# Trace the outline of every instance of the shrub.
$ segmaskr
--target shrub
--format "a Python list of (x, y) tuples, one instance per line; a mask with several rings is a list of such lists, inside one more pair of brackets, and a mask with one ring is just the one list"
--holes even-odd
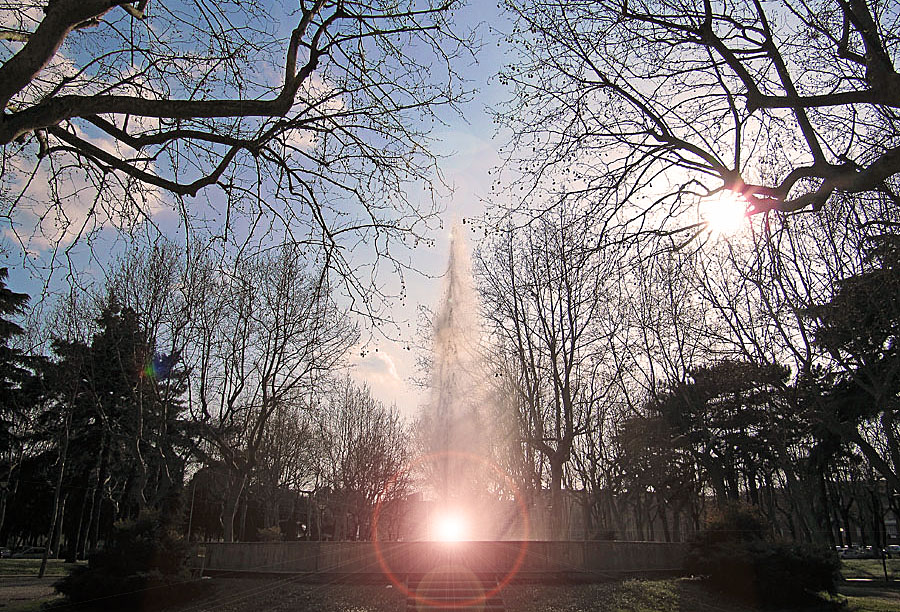
[(205, 592), (206, 585), (192, 578), (188, 565), (189, 545), (167, 528), (157, 513), (147, 512), (134, 521), (123, 521), (116, 524), (113, 537), (104, 550), (91, 555), (87, 566), (76, 568), (72, 573), (55, 584), (57, 591), (66, 596), (67, 604), (94, 604), (97, 608), (108, 609), (112, 606), (125, 607), (129, 609), (151, 608), (192, 598)]
[(705, 529), (691, 543), (687, 561), (687, 569), (696, 574), (705, 576), (714, 587), (730, 595), (752, 603), (768, 607), (797, 605), (815, 600), (815, 594), (821, 591), (834, 592), (839, 560), (833, 551), (826, 547), (774, 541), (766, 535), (770, 532), (765, 521), (752, 507), (735, 504), (722, 509), (710, 518)]
[(282, 541), (283, 537), (280, 527), (276, 525), (271, 527), (257, 529), (257, 540), (263, 542), (277, 542)]

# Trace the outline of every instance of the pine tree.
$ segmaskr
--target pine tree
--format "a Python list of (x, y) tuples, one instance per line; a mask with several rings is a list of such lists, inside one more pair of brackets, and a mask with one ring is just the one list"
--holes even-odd
[(0, 454), (5, 455), (9, 453), (14, 445), (16, 437), (13, 431), (16, 416), (22, 407), (22, 388), (32, 374), (28, 366), (29, 360), (22, 350), (11, 346), (11, 339), (23, 334), (23, 329), (7, 317), (24, 314), (29, 298), (28, 294), (14, 292), (7, 288), (8, 269), (3, 267), (0, 271)]
[(10, 496), (16, 487), (16, 473), (22, 458), (20, 425), (24, 422), (23, 415), (29, 405), (34, 402), (33, 389), (27, 389), (33, 377), (31, 369), (34, 360), (27, 355), (20, 349), (11, 346), (12, 339), (24, 333), (22, 328), (8, 317), (24, 314), (29, 298), (27, 294), (17, 293), (7, 288), (8, 269), (3, 267), (0, 271), (0, 530), (3, 527)]

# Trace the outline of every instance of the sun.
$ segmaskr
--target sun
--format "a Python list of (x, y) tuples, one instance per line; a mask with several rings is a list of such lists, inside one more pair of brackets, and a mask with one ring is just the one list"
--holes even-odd
[(456, 542), (465, 539), (466, 526), (464, 518), (457, 514), (449, 513), (437, 517), (434, 526), (434, 535), (436, 540), (447, 542)]
[(730, 236), (736, 234), (747, 225), (747, 217), (748, 203), (740, 193), (726, 190), (716, 196), (702, 201), (700, 205), (700, 215), (706, 223), (710, 233), (720, 236)]

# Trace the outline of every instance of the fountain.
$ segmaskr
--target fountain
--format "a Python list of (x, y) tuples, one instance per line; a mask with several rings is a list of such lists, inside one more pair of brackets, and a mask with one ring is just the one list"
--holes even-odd
[(429, 517), (421, 509), (424, 504), (407, 506), (406, 529), (401, 538), (378, 538), (379, 504), (372, 519), (376, 525), (374, 541), (336, 542), (204, 543), (202, 562), (207, 571), (291, 573), (308, 580), (335, 581), (351, 580), (368, 581), (384, 577), (407, 597), (407, 609), (502, 609), (502, 593), (507, 584), (518, 579), (556, 581), (562, 576), (591, 577), (678, 570), (684, 555), (684, 545), (650, 542), (540, 541), (545, 529), (531, 529), (532, 517), (538, 509), (525, 501), (512, 478), (493, 462), (493, 451), (506, 442), (515, 442), (492, 403), (490, 367), (482, 352), (484, 336), (462, 226), (456, 223), (451, 232), (451, 247), (443, 297), (435, 318), (430, 402), (426, 411), (425, 455), (414, 460), (410, 470), (423, 473), (428, 490)]
[(471, 276), (471, 266), (461, 224), (454, 224), (451, 233), (450, 254), (442, 303), (436, 314), (434, 326), (433, 368), (430, 388), (431, 438), (428, 445), (431, 453), (431, 479), (433, 496), (441, 503), (450, 505), (479, 496), (484, 477), (476, 458), (484, 459), (489, 449), (485, 433), (485, 405), (484, 364), (480, 349), (482, 332), (478, 317), (478, 303)]
[(498, 493), (515, 491), (516, 485), (493, 460), (493, 452), (511, 435), (499, 425), (492, 394), (490, 368), (484, 354), (484, 329), (480, 318), (479, 303), (472, 276), (471, 263), (462, 225), (456, 222), (451, 229), (450, 252), (442, 299), (435, 315), (432, 369), (426, 447), (429, 454), (423, 464), (432, 510), (426, 540), (475, 540), (522, 539), (527, 537), (527, 520), (518, 495), (502, 500)]

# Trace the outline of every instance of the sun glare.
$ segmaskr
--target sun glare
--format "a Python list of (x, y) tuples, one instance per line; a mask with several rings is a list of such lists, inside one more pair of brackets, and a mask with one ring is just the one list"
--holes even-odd
[(435, 539), (439, 541), (450, 542), (456, 542), (465, 539), (465, 522), (461, 516), (454, 514), (447, 514), (437, 518), (435, 525)]
[(730, 191), (725, 191), (716, 197), (708, 199), (701, 203), (701, 216), (707, 224), (709, 231), (714, 234), (722, 236), (730, 236), (740, 231), (747, 223), (747, 202), (740, 194)]

